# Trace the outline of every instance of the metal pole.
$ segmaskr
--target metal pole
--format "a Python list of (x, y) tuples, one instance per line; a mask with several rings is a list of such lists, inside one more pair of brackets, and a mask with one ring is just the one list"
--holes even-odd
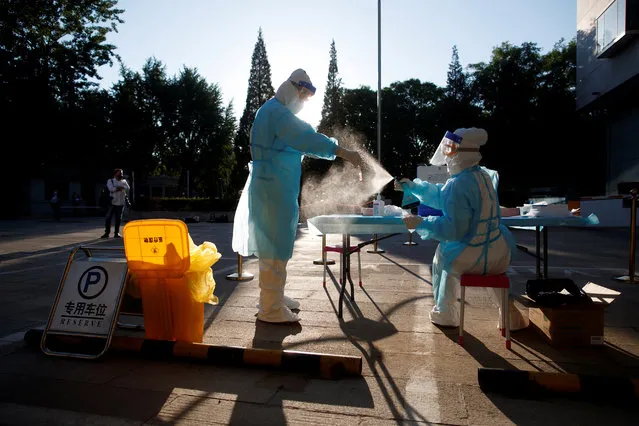
[[(382, 92), (381, 83), (381, 0), (378, 0), (378, 77), (377, 100), (377, 155), (378, 161), (381, 166), (381, 139), (382, 135), (381, 126), (381, 115), (382, 101), (381, 96)], [(374, 242), (373, 249), (366, 252), (370, 253), (384, 253), (385, 251), (377, 247), (377, 233), (374, 236)], [(377, 199), (381, 200), (381, 192), (378, 192)]]
[(377, 234), (374, 234), (373, 239), (373, 248), (369, 250), (367, 250), (367, 253), (380, 254), (385, 253), (385, 250), (381, 248), (378, 247)]
[(417, 243), (412, 241), (412, 238), (413, 232), (409, 232), (409, 241), (403, 243), (403, 245), (410, 246), (414, 246), (419, 244)]
[(635, 266), (636, 232), (636, 219), (637, 197), (637, 189), (633, 189), (631, 192), (632, 196), (631, 207), (631, 229), (630, 248), (629, 271), (629, 276), (634, 282), (635, 278)]
[(381, 165), (381, 107), (382, 109), (381, 100), (381, 95), (382, 91), (381, 86), (381, 0), (378, 0), (378, 79), (377, 102), (377, 153), (378, 161)]
[(132, 181), (131, 190), (132, 198), (132, 202), (135, 203), (135, 173), (136, 172), (132, 171)]
[(238, 266), (237, 273), (230, 274), (226, 276), (226, 279), (234, 281), (243, 281), (252, 280), (255, 276), (251, 273), (247, 272), (243, 272), (242, 268), (243, 269), (242, 257), (239, 253), (237, 254), (238, 260)]
[(637, 198), (637, 188), (633, 188), (630, 192), (631, 196), (631, 201), (630, 240), (629, 269), (629, 274), (626, 276), (615, 277), (614, 280), (632, 283), (639, 283), (639, 277), (635, 273), (636, 236), (636, 228), (637, 224), (636, 220)]

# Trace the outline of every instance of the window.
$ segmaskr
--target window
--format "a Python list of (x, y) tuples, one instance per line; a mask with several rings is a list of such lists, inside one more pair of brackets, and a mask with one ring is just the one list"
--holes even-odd
[(596, 22), (597, 44), (597, 53), (600, 54), (610, 47), (615, 41), (625, 34), (626, 14), (626, 0), (615, 0), (604, 12), (601, 16), (598, 17)]

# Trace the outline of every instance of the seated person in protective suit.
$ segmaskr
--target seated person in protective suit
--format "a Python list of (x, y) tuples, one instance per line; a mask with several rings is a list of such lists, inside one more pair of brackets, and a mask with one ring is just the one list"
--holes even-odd
[[(433, 184), (419, 179), (395, 181), (395, 189), (404, 191), (418, 198), (421, 203), (442, 211), (442, 216), (408, 216), (403, 220), (409, 229), (414, 229), (424, 239), (434, 239), (440, 241), (433, 260), (432, 275), (434, 306), (430, 314), (431, 322), (443, 326), (460, 326), (460, 308), (458, 299), (460, 291), (460, 276), (465, 273), (476, 274), (500, 274), (506, 272), (511, 260), (511, 255), (515, 248), (515, 241), (509, 230), (501, 223), (500, 206), (497, 194), (498, 173), (479, 165), (481, 158), (479, 148), (487, 142), (487, 131), (477, 128), (463, 128), (446, 133), (430, 161), (431, 165), (446, 165), (451, 177), (443, 184)], [(521, 327), (518, 313), (511, 304), (511, 326), (514, 330)], [(499, 303), (499, 289), (489, 289), (494, 295), (494, 300)]]

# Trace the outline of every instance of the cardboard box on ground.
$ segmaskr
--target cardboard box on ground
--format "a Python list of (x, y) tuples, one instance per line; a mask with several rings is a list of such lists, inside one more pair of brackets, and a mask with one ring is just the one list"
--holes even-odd
[(604, 316), (605, 308), (611, 304), (620, 293), (589, 281), (582, 289), (589, 296), (593, 303), (589, 304), (575, 304), (556, 307), (541, 307), (524, 294), (515, 298), (528, 309), (530, 324), (539, 334), (553, 346), (561, 347), (576, 346), (593, 346), (604, 345)]

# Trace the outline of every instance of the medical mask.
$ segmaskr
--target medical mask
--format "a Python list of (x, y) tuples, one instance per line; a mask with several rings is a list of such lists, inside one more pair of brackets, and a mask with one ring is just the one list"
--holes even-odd
[(286, 105), (289, 110), (294, 114), (298, 114), (302, 109), (304, 105), (304, 102), (298, 97), (300, 96), (295, 96), (291, 102), (290, 102)]

